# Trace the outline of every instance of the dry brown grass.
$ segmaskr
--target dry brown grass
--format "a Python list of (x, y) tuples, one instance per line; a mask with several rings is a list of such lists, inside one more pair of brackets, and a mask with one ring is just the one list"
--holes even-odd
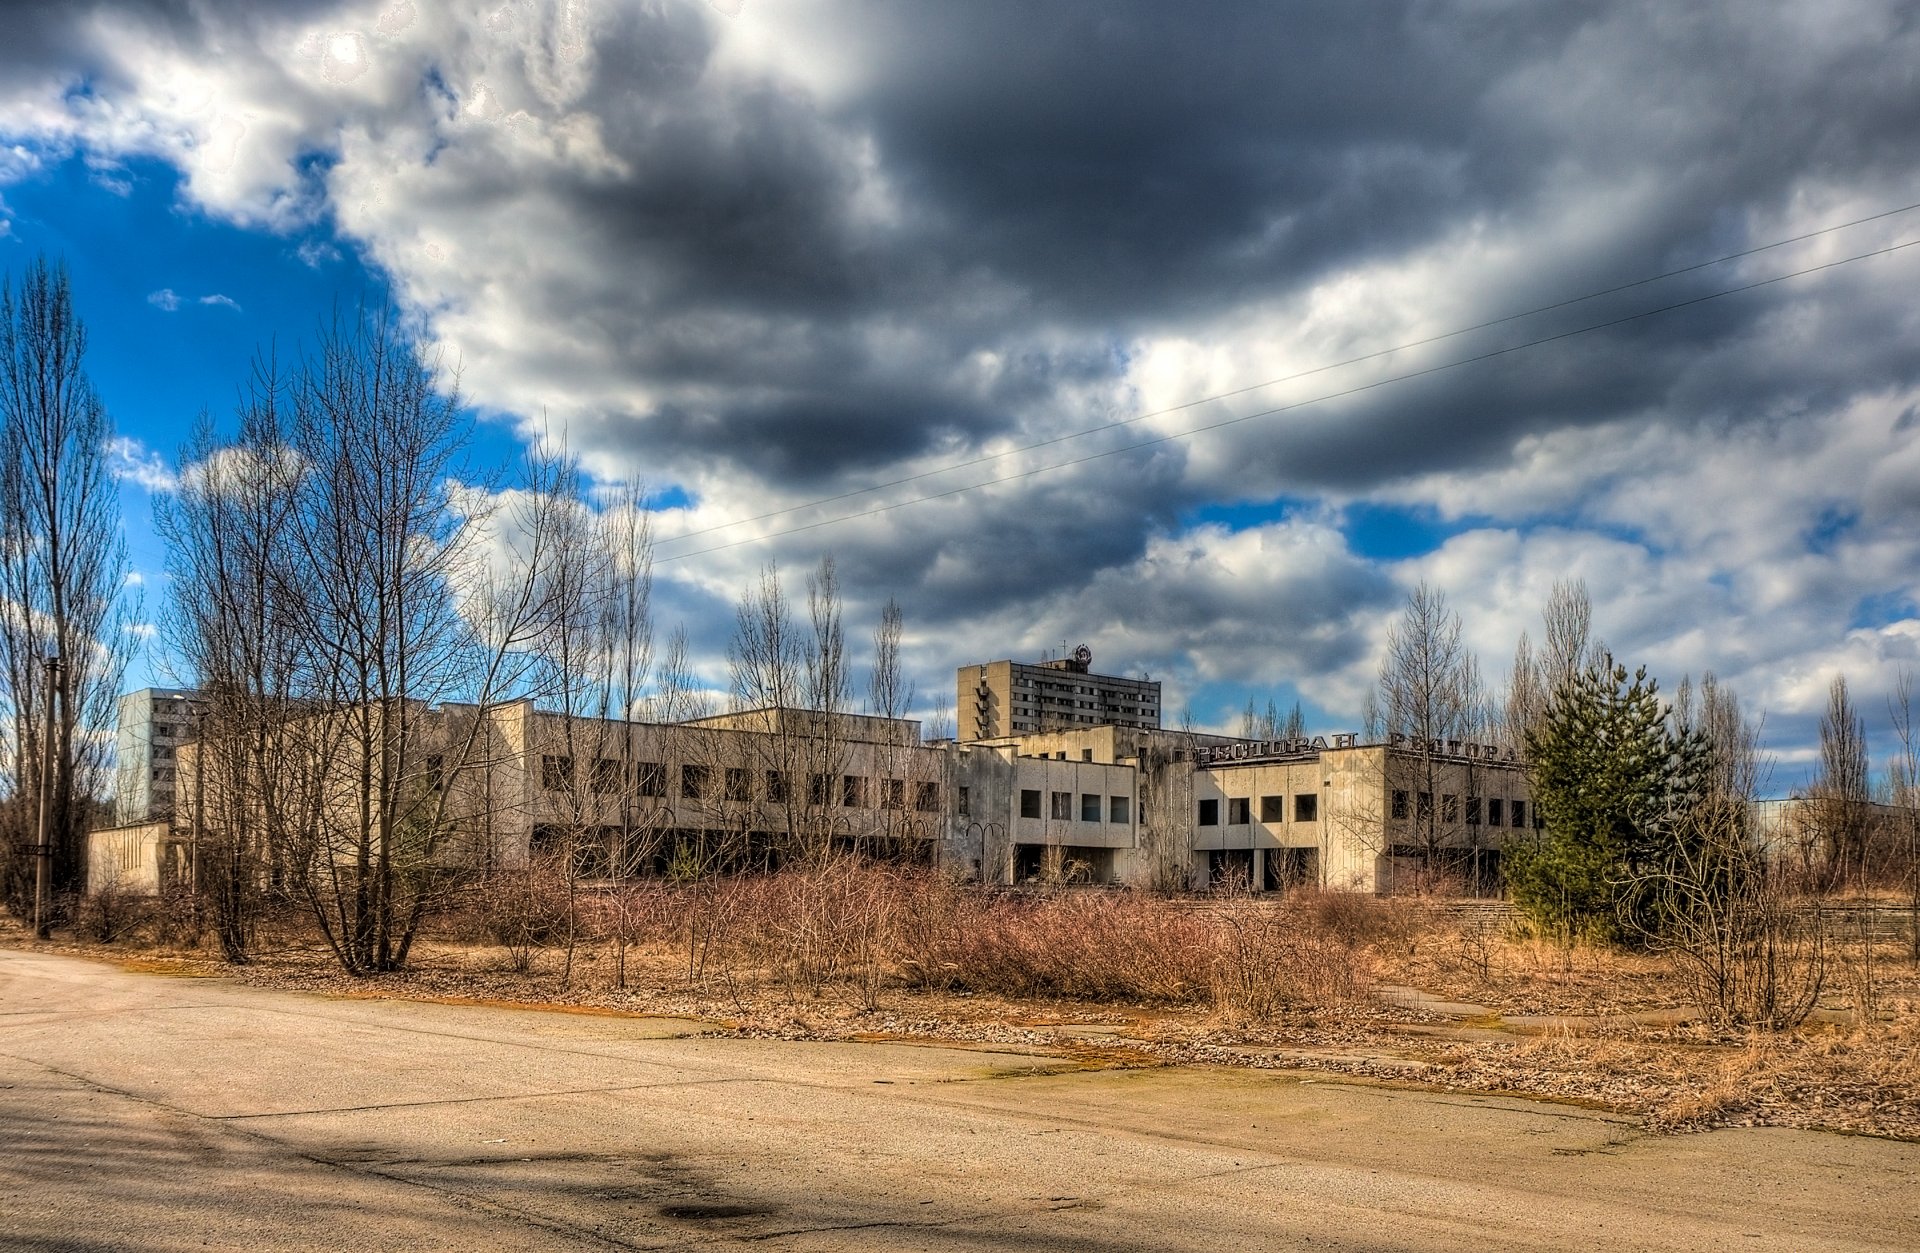
[[(1920, 975), (1887, 939), (1872, 953), (1840, 936), (1820, 1020), (1790, 1033), (1740, 1034), (1670, 1020), (1688, 992), (1666, 956), (1529, 940), (1506, 932), (1496, 912), (1339, 894), (1197, 899), (1105, 890), (993, 892), (928, 874), (842, 861), (783, 873), (679, 885), (652, 880), (577, 895), (573, 919), (551, 922), (552, 899), (531, 912), (550, 921), (527, 932), (506, 927), (518, 897), (506, 891), (439, 920), (407, 972), (365, 981), (342, 976), (291, 913), (262, 924), (264, 959), (243, 978), (342, 994), (415, 996), (679, 1015), (718, 1021), (728, 1030), (795, 1038), (936, 1039), (1046, 1049), (1136, 1066), (1145, 1061), (1307, 1066), (1398, 1082), (1412, 1078), (1456, 1089), (1544, 1094), (1635, 1114), (1673, 1131), (1733, 1123), (1816, 1126), (1920, 1138)], [(1487, 1017), (1463, 1023), (1376, 1003), (1369, 994), (1377, 982), (1401, 983), (1489, 1009)], [(1062, 1023), (1121, 1024), (1111, 1044), (1075, 1039)], [(1554, 1018), (1550, 1024), (1512, 1024), (1522, 1014)], [(97, 954), (135, 952), (126, 938)], [(1843, 1020), (1861, 1006), (1875, 1015)]]

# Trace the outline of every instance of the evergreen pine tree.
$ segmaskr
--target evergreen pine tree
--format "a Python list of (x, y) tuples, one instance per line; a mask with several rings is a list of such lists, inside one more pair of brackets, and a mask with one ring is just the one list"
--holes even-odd
[(1696, 802), (1710, 754), (1702, 735), (1674, 728), (1643, 666), (1632, 677), (1608, 655), (1560, 684), (1539, 724), (1526, 733), (1527, 754), (1533, 801), (1545, 828), (1538, 841), (1509, 849), (1506, 872), (1514, 900), (1536, 925), (1553, 932), (1609, 940), (1650, 933), (1657, 920), (1625, 916), (1650, 907), (1629, 892), (1636, 875), (1666, 860), (1685, 825), (1677, 821)]

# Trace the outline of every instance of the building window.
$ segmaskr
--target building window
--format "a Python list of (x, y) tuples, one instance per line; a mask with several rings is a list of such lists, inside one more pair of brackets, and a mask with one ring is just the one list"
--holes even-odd
[(939, 784), (931, 781), (924, 781), (915, 784), (915, 811), (922, 813), (938, 813), (940, 808)]
[(1496, 827), (1504, 825), (1503, 800), (1499, 798), (1487, 798), (1487, 822), (1489, 826)]
[(1082, 751), (1082, 761), (1091, 763), (1094, 759), (1094, 751), (1090, 748), (1084, 748)]
[(1249, 797), (1229, 798), (1228, 805), (1228, 819), (1229, 825), (1248, 825), (1250, 821), (1250, 813), (1251, 805)]
[(1433, 810), (1432, 795), (1427, 792), (1420, 792), (1417, 796), (1417, 818), (1423, 822), (1428, 821), (1432, 818)]
[(844, 808), (861, 808), (866, 806), (866, 793), (865, 780), (862, 776), (848, 775), (842, 777), (841, 786), (841, 803)]
[(1197, 826), (1219, 826), (1219, 803), (1217, 799), (1203, 799), (1198, 802), (1198, 811)]
[(1067, 792), (1056, 791), (1050, 793), (1049, 804), (1049, 810), (1050, 820), (1061, 821), (1071, 820), (1071, 809), (1072, 795)]
[(960, 817), (971, 817), (970, 800), (970, 788), (966, 785), (960, 785), (957, 790), (957, 812)]
[(1442, 803), (1441, 812), (1441, 821), (1445, 823), (1455, 823), (1459, 821), (1459, 810), (1458, 797), (1453, 794), (1443, 794), (1441, 799)]
[(1041, 792), (1036, 789), (1022, 789), (1020, 796), (1020, 817), (1025, 818), (1038, 819), (1042, 817), (1041, 808)]
[(429, 754), (424, 761), (429, 789), (436, 792), (444, 791), (446, 785), (444, 756), (440, 754)]
[(693, 764), (684, 764), (681, 773), (681, 794), (683, 798), (694, 799), (702, 799), (707, 789), (709, 773), (707, 766)]
[(829, 802), (829, 788), (827, 776), (821, 773), (812, 773), (809, 778), (809, 804), (818, 807), (825, 807)]
[(601, 758), (594, 761), (590, 776), (590, 789), (597, 794), (615, 794), (622, 790), (622, 764), (618, 760)]
[(905, 809), (905, 782), (897, 778), (887, 778), (882, 781), (882, 806), (888, 810), (900, 811)]
[(664, 797), (666, 793), (666, 771), (663, 763), (642, 761), (636, 764), (636, 790), (639, 795), (651, 797)]
[(1525, 828), (1526, 821), (1527, 802), (1516, 799), (1511, 802), (1511, 823), (1514, 828)]
[(1466, 821), (1468, 825), (1479, 826), (1481, 819), (1481, 798), (1474, 796), (1469, 796), (1466, 801)]
[(1405, 820), (1408, 816), (1408, 792), (1404, 790), (1394, 790), (1392, 794), (1391, 813), (1392, 818), (1396, 820)]
[(786, 774), (780, 770), (768, 769), (765, 775), (765, 798), (771, 804), (785, 804), (789, 798)]
[(1261, 797), (1260, 807), (1261, 821), (1265, 823), (1280, 823), (1285, 821), (1285, 795), (1268, 795)]
[(1101, 796), (1097, 794), (1081, 794), (1080, 801), (1080, 818), (1081, 822), (1097, 823), (1101, 822), (1103, 809)]
[(1294, 819), (1298, 822), (1312, 822), (1317, 821), (1317, 794), (1300, 794), (1295, 796)]
[(747, 802), (751, 800), (750, 772), (744, 768), (728, 767), (725, 772), (725, 799), (730, 802)]
[(542, 788), (547, 791), (561, 791), (570, 788), (573, 779), (574, 767), (573, 759), (569, 756), (544, 755), (542, 759)]

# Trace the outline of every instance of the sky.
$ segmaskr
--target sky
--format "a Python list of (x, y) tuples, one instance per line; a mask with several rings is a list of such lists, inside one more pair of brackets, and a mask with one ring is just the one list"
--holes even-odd
[[(719, 684), (735, 596), (769, 560), (794, 578), (831, 551), (857, 624), (897, 597), (924, 713), (964, 664), (1090, 645), (1098, 671), (1157, 677), (1197, 725), (1234, 730), (1245, 701), (1301, 702), (1315, 730), (1356, 730), (1391, 621), (1421, 581), (1444, 591), (1496, 687), (1557, 578), (1584, 579), (1604, 642), (1671, 685), (1711, 670), (1763, 719), (1776, 792), (1805, 781), (1829, 681), (1844, 673), (1882, 754), (1888, 693), (1920, 655), (1920, 315), (1920, 46), (1920, 11), (1904, 3), (1323, 4), (813, 0), (560, 0), (475, 3), (14, 2), (0, 53), (0, 269), (63, 258), (91, 336), (89, 367), (114, 419), (128, 535), (149, 617), (167, 596), (150, 513), (200, 412), (224, 419), (258, 354), (295, 355), (333, 313), (390, 299), (459, 376), (478, 462), (507, 464), (527, 442), (564, 440), (599, 479), (639, 474), (659, 491), (659, 618), (687, 624), (698, 666)], [(164, 678), (165, 658), (147, 655), (135, 676)]]

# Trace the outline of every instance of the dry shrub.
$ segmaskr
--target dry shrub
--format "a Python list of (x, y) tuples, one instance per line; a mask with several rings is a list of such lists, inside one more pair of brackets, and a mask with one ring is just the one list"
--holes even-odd
[(1369, 985), (1370, 967), (1357, 926), (1337, 929), (1325, 926), (1318, 893), (1297, 893), (1274, 903), (1243, 901), (1220, 911), (1212, 989), (1215, 1006), (1233, 1018), (1264, 1020), (1287, 1010), (1335, 1004), (1357, 999)]
[[(1370, 976), (1368, 945), (1405, 933), (1405, 913), (1387, 902), (1309, 892), (1204, 905), (1131, 891), (1068, 889), (1014, 892), (985, 889), (929, 872), (836, 857), (761, 875), (709, 876), (686, 881), (640, 880), (593, 892), (577, 913), (583, 925), (614, 942), (622, 980), (627, 946), (681, 947), (690, 984), (717, 975), (734, 996), (756, 981), (771, 984), (793, 1000), (849, 990), (871, 1009), (887, 986), (1104, 1002), (1213, 1005), (1238, 1018), (1264, 1018), (1288, 1009), (1337, 1003), (1360, 995)], [(511, 968), (525, 972), (568, 923), (563, 881), (538, 864), (495, 876), (479, 888), (487, 937), (507, 948)]]
[(1346, 948), (1356, 950), (1371, 946), (1390, 952), (1411, 954), (1424, 923), (1419, 908), (1400, 898), (1329, 889), (1301, 888), (1287, 894), (1288, 904), (1300, 912), (1303, 925), (1325, 933)]
[(568, 887), (561, 869), (548, 859), (534, 859), (525, 864), (496, 871), (478, 887), (481, 917), (488, 937), (506, 950), (508, 968), (515, 973), (529, 973), (540, 951), (564, 937), (569, 923)]
[(190, 951), (198, 947), (205, 933), (206, 921), (199, 895), (184, 884), (174, 884), (162, 890), (153, 917), (153, 931), (155, 942), (163, 946)]
[(128, 936), (146, 924), (153, 909), (153, 900), (148, 896), (125, 889), (116, 881), (110, 879), (80, 901), (75, 911), (78, 930), (87, 937), (102, 943), (112, 943)]
[(920, 930), (920, 947), (907, 971), (917, 981), (1007, 995), (1120, 1001), (1195, 1002), (1206, 999), (1212, 982), (1213, 922), (1195, 911), (1181, 909), (1164, 900), (1126, 892), (1072, 891), (991, 895), (951, 887), (939, 931)]
[(833, 858), (773, 874), (736, 880), (732, 885), (728, 954), (769, 973), (791, 996), (819, 997), (829, 984), (845, 981), (857, 982), (870, 1006), (878, 993), (894, 919), (901, 905), (901, 894), (895, 873), (846, 858)]

